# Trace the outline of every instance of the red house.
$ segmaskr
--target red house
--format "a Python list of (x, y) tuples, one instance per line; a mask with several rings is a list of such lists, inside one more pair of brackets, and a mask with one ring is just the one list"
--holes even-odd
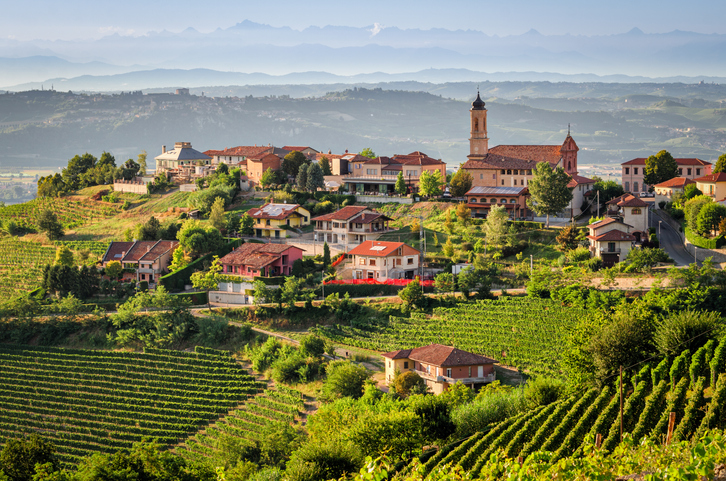
[(267, 244), (245, 243), (219, 260), (223, 268), (223, 273), (247, 277), (264, 276), (286, 276), (291, 275), (293, 262), (303, 257), (303, 250), (297, 247), (280, 244)]
[(427, 346), (411, 349), (405, 349), (382, 354), (385, 364), (387, 381), (392, 382), (396, 370), (401, 373), (412, 370), (422, 377), (434, 394), (439, 394), (446, 390), (450, 385), (460, 382), (475, 389), (487, 383), (493, 382), (496, 377), (494, 369), (495, 360), (452, 347), (438, 344), (432, 344)]

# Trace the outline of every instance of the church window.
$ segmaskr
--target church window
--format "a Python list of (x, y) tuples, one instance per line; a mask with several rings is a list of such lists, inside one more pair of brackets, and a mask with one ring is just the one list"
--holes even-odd
[(477, 131), (478, 133), (479, 127), (479, 123), (478, 119), (474, 119), (474, 131)]
[(504, 185), (505, 182), (503, 178), (501, 181), (501, 185)]
[(515, 169), (513, 172), (514, 175), (518, 175), (518, 170)]
[(572, 169), (571, 162), (572, 161), (568, 161), (568, 170), (571, 170)]
[(506, 170), (502, 169), (501, 172), (501, 174), (506, 174)]
[(507, 175), (511, 175), (512, 173), (511, 169), (508, 169), (507, 171)]
[(532, 174), (532, 170), (530, 169), (526, 172), (528, 173), (526, 174), (531, 176)]
[(641, 213), (641, 209), (636, 207), (632, 209), (632, 214), (635, 215), (640, 215)]
[(515, 204), (516, 202), (516, 200), (514, 199), (510, 199), (510, 204)]

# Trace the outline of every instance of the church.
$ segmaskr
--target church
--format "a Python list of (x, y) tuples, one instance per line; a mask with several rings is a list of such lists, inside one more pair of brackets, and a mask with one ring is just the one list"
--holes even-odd
[(471, 127), (470, 136), (470, 153), (467, 161), (462, 168), (470, 173), (473, 179), (473, 187), (488, 187), (492, 188), (511, 187), (526, 187), (538, 163), (547, 162), (552, 168), (561, 167), (573, 178), (568, 186), (573, 192), (573, 198), (570, 209), (563, 213), (567, 216), (581, 214), (583, 206), (595, 182), (594, 180), (578, 175), (577, 158), (579, 148), (567, 129), (568, 133), (562, 145), (499, 145), (492, 148), (488, 148), (487, 123), (487, 109), (478, 92), (470, 110)]

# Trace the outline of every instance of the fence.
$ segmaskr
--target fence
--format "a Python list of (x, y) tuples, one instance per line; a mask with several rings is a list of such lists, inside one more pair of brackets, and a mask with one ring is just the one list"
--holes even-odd
[[(381, 285), (402, 286), (406, 286), (415, 279), (389, 279), (383, 282), (378, 281), (374, 279), (349, 279), (347, 280), (332, 280), (324, 282), (325, 285)], [(424, 281), (419, 281), (422, 287), (434, 287), (434, 281), (430, 280), (422, 280)]]

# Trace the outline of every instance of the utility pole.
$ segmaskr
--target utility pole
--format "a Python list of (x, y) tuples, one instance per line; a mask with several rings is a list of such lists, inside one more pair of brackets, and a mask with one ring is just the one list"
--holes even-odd
[(420, 267), (421, 275), (421, 282), (424, 278), (424, 263), (426, 248), (426, 241), (424, 228), (423, 223), (425, 217), (421, 216), (419, 217), (420, 223), (420, 237), (421, 257), (420, 261), (421, 265)]
[(533, 274), (533, 256), (534, 255), (530, 254), (530, 276), (534, 275)]
[(619, 413), (620, 433), (620, 441), (622, 444), (623, 430), (623, 386), (622, 384), (623, 368), (621, 364), (619, 370), (620, 374), (619, 379), (620, 401)]
[(697, 246), (694, 245), (694, 262), (697, 266)]
[(600, 196), (599, 192), (600, 192), (598, 189), (597, 194), (597, 216), (599, 219), (600, 207)]

